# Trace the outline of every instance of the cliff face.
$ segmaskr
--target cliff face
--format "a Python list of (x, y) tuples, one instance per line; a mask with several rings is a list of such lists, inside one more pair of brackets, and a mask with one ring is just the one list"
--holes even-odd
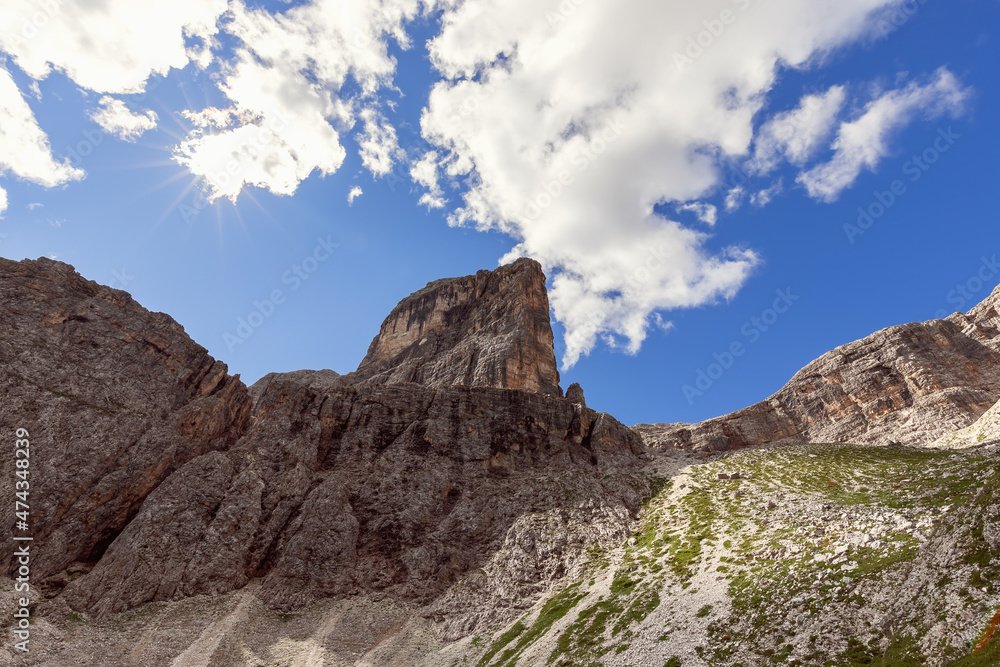
[[(243, 383), (227, 374), (227, 367), (189, 339), (181, 326), (165, 314), (148, 312), (124, 293), (83, 279), (68, 265), (46, 259), (18, 262), (0, 259), (0, 431), (11, 435), (16, 428), (26, 428), (31, 436), (30, 481), (31, 533), (34, 537), (32, 572), (37, 582), (60, 572), (75, 562), (86, 568), (101, 558), (105, 549), (136, 514), (148, 494), (182, 465), (208, 452), (228, 448), (248, 428), (252, 400)], [(14, 507), (11, 501), (0, 511), (0, 530), (14, 535)], [(0, 494), (14, 498), (14, 475), (0, 475)], [(0, 456), (4, 470), (13, 471), (13, 447), (4, 447)], [(12, 565), (11, 549), (0, 560), (7, 571)]]
[[(582, 566), (587, 545), (609, 546), (624, 539), (649, 485), (638, 472), (644, 452), (639, 436), (615, 420), (559, 396), (543, 277), (537, 264), (526, 260), (466, 279), (436, 282), (394, 310), (357, 376), (318, 370), (269, 375), (248, 389), (165, 315), (145, 311), (126, 294), (82, 279), (70, 266), (47, 260), (15, 262), (0, 262), (0, 362), (5, 400), (0, 406), (0, 425), (9, 433), (21, 426), (31, 433), (32, 577), (54, 601), (97, 618), (148, 603), (237, 591), (252, 583), (268, 608), (291, 610), (319, 600), (357, 594), (389, 596), (448, 619), (443, 632), (458, 633), (518, 613), (557, 578)], [(2, 514), (4, 530), (14, 531), (13, 503)], [(0, 490), (13, 497), (12, 476), (2, 476)], [(16, 567), (7, 553), (3, 560), (8, 575)], [(12, 471), (12, 447), (1, 455)], [(475, 572), (475, 587), (463, 583)]]
[[(634, 430), (588, 408), (579, 384), (559, 396), (541, 270), (529, 260), (471, 277), (439, 281), (403, 301), (386, 322), (359, 371), (345, 376), (327, 370), (269, 374), (248, 389), (165, 315), (145, 311), (126, 294), (85, 280), (58, 261), (0, 262), (0, 428), (31, 433), (31, 655), (0, 645), (0, 663), (34, 665), (369, 664), (373, 665), (668, 664), (710, 661), (733, 666), (780, 654), (798, 661), (833, 662), (849, 654), (871, 661), (908, 651), (913, 663), (937, 665), (966, 653), (1000, 603), (993, 581), (1000, 577), (1000, 481), (993, 446), (958, 452), (818, 444), (749, 450), (712, 458), (672, 449), (719, 450), (770, 442), (831, 441), (927, 443), (943, 430), (968, 425), (999, 398), (1000, 290), (967, 314), (884, 330), (813, 361), (769, 401), (704, 424), (643, 426), (643, 436), (666, 451), (647, 450)], [(960, 447), (997, 442), (997, 407), (941, 445)], [(16, 564), (6, 555), (0, 583), (0, 615), (9, 621), (20, 603), (10, 578)], [(16, 534), (12, 503), (0, 515), (4, 529)], [(13, 447), (0, 449), (0, 465), (14, 470)], [(2, 475), (0, 491), (14, 498), (13, 475)]]
[(835, 443), (928, 445), (944, 435), (971, 424), (1000, 399), (1000, 325), (996, 305), (1000, 299), (1000, 288), (967, 314), (957, 313), (945, 319), (892, 327), (829, 352), (799, 371), (781, 390), (767, 400), (731, 414), (696, 424), (661, 424), (637, 426), (647, 444), (658, 447), (718, 451), (771, 443), (830, 442)]
[(523, 258), (493, 271), (479, 271), (475, 275), (435, 281), (401, 301), (385, 320), (354, 376), (369, 384), (394, 384), (409, 382), (435, 387), (458, 385), (518, 389), (558, 396), (562, 396), (554, 351), (545, 278), (540, 265), (534, 260)]
[[(531, 393), (467, 387), (428, 388), (415, 385), (354, 387), (333, 373), (298, 373), (265, 377), (251, 389), (257, 397), (253, 427), (227, 451), (205, 454), (182, 467), (149, 495), (142, 508), (90, 574), (72, 583), (65, 595), (72, 607), (99, 615), (126, 610), (144, 602), (234, 591), (259, 578), (261, 599), (270, 607), (291, 610), (323, 598), (375, 592), (426, 605), (474, 570), (486, 566), (524, 515), (542, 515), (561, 509), (585, 524), (613, 524), (623, 540), (629, 515), (636, 511), (646, 484), (627, 475), (640, 458), (641, 440), (617, 421), (557, 398)], [(564, 571), (580, 556), (588, 538), (582, 530), (571, 539), (580, 543), (526, 563), (515, 587), (475, 612), (516, 607), (544, 589), (553, 572)], [(510, 587), (510, 583), (486, 577), (485, 589)], [(573, 498), (589, 498), (588, 507), (578, 507)]]

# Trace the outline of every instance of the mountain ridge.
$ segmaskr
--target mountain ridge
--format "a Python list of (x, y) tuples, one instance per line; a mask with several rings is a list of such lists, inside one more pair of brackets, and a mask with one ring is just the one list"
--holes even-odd
[[(143, 309), (128, 294), (82, 279), (68, 264), (45, 260), (0, 261), (0, 425), (32, 433), (32, 565), (34, 653), (26, 659), (0, 647), (0, 658), (13, 664), (136, 665), (463, 665), (771, 664), (773, 655), (793, 656), (801, 664), (850, 664), (851, 655), (872, 664), (896, 651), (934, 665), (959, 664), (1000, 602), (1000, 514), (1000, 480), (994, 470), (1000, 288), (964, 315), (888, 328), (822, 356), (793, 377), (787, 396), (697, 425), (626, 425), (587, 407), (580, 385), (559, 389), (541, 267), (532, 260), (427, 285), (391, 312), (357, 371), (343, 375), (330, 370), (269, 373), (248, 388), (168, 316)], [(8, 553), (0, 583), (0, 607), (8, 621), (19, 603), (13, 587), (15, 559)], [(0, 512), (4, 527), (14, 532), (13, 506)], [(925, 628), (922, 619), (932, 607), (940, 619)], [(12, 478), (2, 477), (0, 490), (13, 495)], [(820, 437), (838, 437), (846, 444), (815, 444)], [(3, 451), (0, 460), (13, 470), (13, 451)]]
[(1000, 322), (996, 307), (1000, 294), (1000, 287), (967, 313), (956, 313), (945, 319), (887, 327), (867, 337), (835, 348), (803, 367), (777, 393), (747, 408), (695, 424), (635, 424), (649, 446), (660, 448), (689, 448), (698, 451), (721, 451), (763, 444), (818, 442), (927, 445), (949, 433), (974, 422), (1000, 399)]

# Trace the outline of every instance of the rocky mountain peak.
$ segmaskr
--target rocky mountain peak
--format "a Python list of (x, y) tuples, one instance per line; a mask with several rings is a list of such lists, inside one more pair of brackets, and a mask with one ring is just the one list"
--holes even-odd
[(482, 270), (473, 275), (434, 281), (401, 301), (386, 318), (352, 379), (367, 384), (395, 384), (408, 382), (435, 387), (458, 385), (526, 390), (549, 395), (562, 396), (554, 351), (545, 276), (539, 263), (531, 259), (522, 258), (492, 271)]

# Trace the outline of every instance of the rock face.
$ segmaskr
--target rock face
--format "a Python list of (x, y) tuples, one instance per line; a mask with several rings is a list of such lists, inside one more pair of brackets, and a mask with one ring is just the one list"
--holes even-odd
[(940, 437), (972, 423), (1000, 399), (1000, 319), (997, 312), (1000, 289), (967, 314), (957, 313), (945, 319), (892, 327), (829, 352), (799, 371), (781, 390), (767, 400), (740, 411), (694, 425), (684, 424), (639, 425), (634, 427), (651, 447), (708, 451), (724, 451), (748, 446), (777, 443), (829, 442), (834, 443), (929, 445)]
[(583, 390), (579, 383), (574, 383), (567, 389), (566, 396), (567, 400), (571, 401), (571, 402), (580, 404), (585, 406), (586, 404)]
[[(394, 310), (358, 375), (312, 370), (266, 376), (249, 389), (189, 338), (172, 318), (143, 309), (126, 294), (85, 280), (68, 265), (47, 260), (3, 262), (0, 266), (0, 373), (5, 401), (0, 405), (0, 423), (7, 434), (22, 426), (31, 434), (32, 578), (54, 601), (97, 619), (147, 603), (236, 591), (253, 584), (256, 597), (273, 609), (293, 610), (322, 599), (358, 594), (381, 596), (419, 607), (442, 622), (440, 632), (459, 637), (483, 623), (510, 620), (566, 573), (583, 566), (587, 546), (608, 548), (624, 539), (650, 485), (638, 471), (645, 458), (640, 437), (614, 419), (559, 397), (543, 277), (537, 264), (526, 260), (465, 279), (436, 282)], [(14, 532), (13, 502), (2, 514), (4, 530)], [(14, 497), (13, 476), (0, 476), (0, 491)], [(2, 560), (8, 576), (16, 568), (9, 551)], [(12, 448), (5, 448), (2, 463), (13, 471)], [(399, 384), (391, 360), (408, 369)]]
[(537, 261), (523, 258), (493, 271), (480, 271), (474, 275), (435, 281), (403, 300), (386, 318), (354, 376), (369, 384), (394, 384), (409, 382), (435, 387), (459, 385), (519, 389), (561, 397), (544, 275)]
[[(0, 430), (12, 438), (15, 428), (27, 428), (32, 445), (29, 470), (31, 533), (33, 537), (32, 574), (36, 582), (62, 571), (75, 562), (89, 568), (138, 512), (147, 495), (174, 472), (198, 456), (233, 445), (250, 423), (251, 398), (244, 385), (190, 339), (171, 317), (143, 309), (126, 294), (83, 279), (68, 265), (46, 259), (18, 262), (0, 259), (0, 383), (3, 399), (0, 409)], [(14, 507), (11, 501), (0, 512), (0, 528), (8, 535), (14, 534)], [(0, 475), (0, 494), (14, 498), (14, 475)], [(13, 447), (4, 447), (0, 456), (4, 470), (14, 471)], [(6, 572), (12, 567), (12, 549), (0, 557)]]
[(998, 402), (970, 426), (939, 438), (932, 446), (939, 448), (966, 448), (978, 446), (993, 445), (1000, 443), (1000, 402)]
[[(72, 607), (99, 615), (125, 610), (145, 602), (235, 590), (258, 578), (262, 580), (260, 597), (273, 608), (296, 609), (321, 598), (378, 591), (393, 598), (427, 604), (489, 560), (522, 515), (574, 509), (573, 498), (590, 498), (585, 519), (599, 522), (622, 514), (621, 531), (638, 507), (645, 485), (639, 479), (601, 480), (634, 469), (641, 453), (640, 438), (616, 421), (558, 398), (526, 392), (464, 387), (429, 388), (411, 384), (356, 387), (331, 372), (267, 376), (251, 388), (256, 398), (253, 426), (229, 449), (200, 456), (181, 468), (150, 494), (140, 511), (89, 574), (72, 583), (65, 595)], [(544, 561), (533, 558), (519, 582), (543, 582)], [(510, 596), (501, 606), (516, 607), (520, 596)]]

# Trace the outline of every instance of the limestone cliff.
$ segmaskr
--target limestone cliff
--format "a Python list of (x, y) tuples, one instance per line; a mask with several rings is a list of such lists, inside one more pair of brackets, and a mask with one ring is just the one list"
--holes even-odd
[(479, 271), (474, 275), (435, 281), (401, 301), (385, 320), (354, 376), (368, 384), (393, 384), (409, 382), (435, 387), (458, 385), (518, 389), (561, 396), (544, 274), (537, 261), (523, 258), (493, 271)]
[[(640, 438), (615, 420), (559, 398), (527, 392), (465, 387), (429, 388), (411, 384), (355, 387), (332, 372), (270, 375), (251, 389), (257, 398), (252, 427), (229, 450), (204, 454), (179, 469), (149, 495), (139, 512), (89, 574), (71, 584), (65, 596), (74, 608), (99, 615), (126, 610), (142, 603), (238, 589), (259, 578), (261, 599), (274, 608), (297, 609), (318, 599), (378, 591), (393, 598), (427, 604), (491, 559), (521, 515), (567, 510), (586, 523), (612, 521), (623, 530), (629, 514), (636, 511), (646, 484), (626, 474), (640, 461)], [(568, 552), (554, 555), (553, 563), (532, 562), (520, 582), (547, 581), (542, 570), (576, 557)], [(521, 583), (519, 593), (491, 603), (513, 608), (545, 587)], [(578, 507), (573, 498), (589, 498), (588, 508)]]
[[(251, 399), (244, 385), (186, 335), (182, 327), (167, 315), (146, 311), (125, 293), (83, 279), (68, 265), (46, 259), (18, 262), (0, 259), (0, 431), (10, 437), (16, 428), (28, 429), (33, 447), (30, 467), (31, 531), (35, 539), (31, 571), (39, 582), (76, 563), (88, 569), (138, 512), (148, 494), (184, 464), (208, 452), (229, 448), (245, 430), (250, 420)], [(0, 510), (0, 530), (13, 534), (14, 502), (9, 502)], [(14, 475), (0, 476), (0, 495), (14, 499)], [(13, 471), (13, 447), (3, 447), (0, 456), (4, 471)], [(12, 564), (11, 549), (0, 557), (6, 571)]]

